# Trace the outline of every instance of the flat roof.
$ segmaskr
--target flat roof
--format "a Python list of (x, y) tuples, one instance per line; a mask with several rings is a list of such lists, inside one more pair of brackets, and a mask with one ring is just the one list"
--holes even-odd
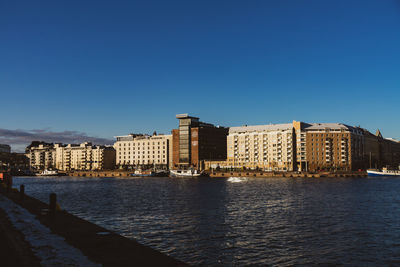
[(288, 123), (286, 124), (279, 124), (259, 125), (248, 126), (230, 127), (229, 130), (229, 134), (235, 133), (246, 132), (260, 132), (267, 131), (286, 130), (293, 129), (293, 125), (292, 123)]
[(190, 118), (196, 119), (198, 120), (200, 118), (191, 116), (190, 117), (188, 113), (183, 113), (185, 114), (177, 114), (176, 117), (177, 119), (181, 119)]

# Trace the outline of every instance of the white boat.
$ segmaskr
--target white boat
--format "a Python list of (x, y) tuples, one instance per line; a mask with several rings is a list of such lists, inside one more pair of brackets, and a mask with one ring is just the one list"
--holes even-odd
[(230, 177), (226, 180), (229, 182), (234, 183), (238, 183), (243, 182), (248, 180), (248, 178), (246, 177)]
[(202, 175), (204, 173), (197, 171), (199, 170), (183, 170), (180, 169), (176, 170), (170, 170), (170, 176), (173, 177), (198, 177)]
[(37, 173), (36, 176), (58, 176), (60, 175), (57, 170), (47, 170), (47, 169), (41, 172), (42, 173)]
[(383, 168), (382, 171), (378, 170), (371, 169), (367, 170), (368, 177), (369, 176), (390, 176), (394, 177), (396, 176), (400, 176), (400, 170), (388, 170), (387, 168)]

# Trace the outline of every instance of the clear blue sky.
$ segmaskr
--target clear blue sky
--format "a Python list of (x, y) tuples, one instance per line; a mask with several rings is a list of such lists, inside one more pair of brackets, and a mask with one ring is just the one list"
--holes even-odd
[(108, 138), (133, 132), (168, 132), (177, 126), (176, 113), (188, 113), (198, 116), (204, 121), (226, 126), (235, 126), (247, 124), (284, 123), (296, 120), (311, 122), (341, 122), (366, 128), (374, 132), (379, 127), (385, 137), (400, 138), (400, 2), (395, 0), (325, 1), (315, 0), (241, 1), (33, 1), (14, 1), (0, 2), (0, 70), (1, 112), (0, 129), (48, 129), (52, 131), (70, 130), (84, 132), (91, 136)]

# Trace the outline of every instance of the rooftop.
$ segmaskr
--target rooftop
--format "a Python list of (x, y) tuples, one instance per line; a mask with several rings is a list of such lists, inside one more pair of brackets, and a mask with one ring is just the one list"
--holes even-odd
[(177, 114), (176, 117), (178, 119), (184, 119), (189, 118), (199, 120), (199, 118), (197, 117), (189, 116), (188, 113), (183, 113), (185, 114)]
[(250, 126), (244, 125), (246, 126), (233, 127), (229, 128), (229, 134), (235, 133), (248, 132), (256, 132), (271, 131), (284, 130), (288, 130), (293, 128), (293, 124), (292, 123), (289, 123), (285, 124), (278, 124), (260, 125)]
[(330, 129), (334, 129), (341, 130), (341, 129), (346, 130), (354, 128), (354, 127), (349, 126), (341, 123), (309, 123), (310, 126), (306, 126), (305, 129), (310, 130)]

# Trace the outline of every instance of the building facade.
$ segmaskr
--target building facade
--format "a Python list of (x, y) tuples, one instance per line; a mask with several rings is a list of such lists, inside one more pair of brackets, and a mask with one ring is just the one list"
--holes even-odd
[(390, 138), (384, 138), (379, 130), (377, 130), (375, 135), (371, 133), (364, 129), (365, 146), (366, 146), (367, 155), (368, 160), (367, 161), (369, 168), (376, 168), (376, 169), (384, 167), (395, 168), (399, 167), (400, 161), (400, 141)]
[(335, 170), (355, 170), (364, 168), (365, 156), (366, 152), (365, 145), (364, 130), (358, 127), (354, 127), (339, 123), (307, 123), (294, 121), (293, 126), (295, 130), (297, 154), (297, 170), (302, 171)]
[(69, 144), (65, 145), (61, 144), (54, 144), (56, 163), (55, 168), (59, 170), (67, 171), (74, 170), (95, 170), (114, 169), (115, 165), (115, 152), (114, 148), (107, 146), (93, 145), (90, 143), (86, 142), (81, 144)]
[(26, 154), (29, 159), (30, 167), (33, 170), (55, 169), (64, 171), (79, 170), (92, 170), (113, 169), (115, 165), (115, 152), (114, 148), (106, 146), (97, 146), (90, 143), (74, 144), (52, 144), (41, 142), (33, 142), (26, 150)]
[(227, 157), (227, 168), (243, 168), (271, 170), (276, 170), (293, 171), (295, 160), (293, 127), (292, 124), (276, 124), (274, 125), (244, 126), (240, 127), (230, 127), (227, 139), (227, 146), (228, 150)]
[(392, 139), (384, 139), (379, 131), (374, 135), (364, 129), (339, 123), (309, 123), (294, 121), (290, 124), (261, 125), (253, 126), (231, 127), (227, 139), (227, 161), (210, 161), (205, 164), (210, 168), (244, 168), (280, 171), (347, 171), (365, 169), (372, 167), (380, 168), (386, 166), (397, 168), (400, 162), (400, 142)]
[(9, 145), (5, 144), (0, 144), (0, 153), (11, 153), (11, 147)]
[(131, 134), (124, 136), (116, 136), (117, 140), (114, 145), (116, 152), (116, 165), (120, 168), (148, 168), (169, 169), (172, 159), (172, 152), (171, 147), (172, 139), (172, 135), (153, 135), (153, 136), (138, 134)]
[(179, 128), (172, 130), (173, 155), (172, 160), (172, 168), (177, 169), (185, 169), (189, 168), (204, 169), (204, 160), (226, 160), (226, 155), (227, 151), (226, 146), (226, 140), (228, 133), (228, 128), (216, 126), (212, 124), (206, 123), (199, 121), (199, 118), (190, 116), (187, 114), (179, 114), (175, 116), (179, 121)]
[(42, 142), (34, 142), (29, 146), (27, 147), (26, 151), (26, 155), (29, 159), (30, 168), (34, 170), (39, 170), (50, 169), (55, 168), (56, 164), (56, 158), (54, 146), (53, 144)]

